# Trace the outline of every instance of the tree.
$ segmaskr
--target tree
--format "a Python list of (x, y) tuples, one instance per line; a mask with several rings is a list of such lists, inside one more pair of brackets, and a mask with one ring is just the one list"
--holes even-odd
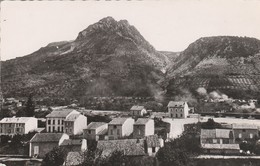
[(30, 94), (26, 103), (26, 109), (25, 107), (26, 111), (26, 116), (31, 117), (35, 116), (34, 115), (35, 106), (33, 102), (33, 101), (32, 97), (33, 98), (32, 94)]
[(208, 119), (208, 121), (204, 123), (201, 124), (201, 128), (206, 129), (211, 129), (222, 128), (221, 124), (217, 123), (212, 119), (210, 119), (212, 118)]
[(51, 151), (46, 154), (43, 160), (42, 166), (59, 166), (63, 165), (63, 164), (65, 160), (66, 154), (67, 156), (67, 151), (64, 149), (60, 147), (56, 147), (51, 150)]

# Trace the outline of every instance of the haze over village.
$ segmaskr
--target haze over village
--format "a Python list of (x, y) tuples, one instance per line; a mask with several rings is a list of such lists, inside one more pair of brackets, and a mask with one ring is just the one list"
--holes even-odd
[(221, 165), (234, 166), (258, 166), (260, 161), (260, 22), (258, 18), (259, 14), (260, 1), (211, 1), (151, 1), (57, 2), (46, 1), (40, 2), (1, 2), (1, 37), (0, 124), (0, 165), (87, 166), (131, 166), (135, 165), (150, 166), (217, 166)]

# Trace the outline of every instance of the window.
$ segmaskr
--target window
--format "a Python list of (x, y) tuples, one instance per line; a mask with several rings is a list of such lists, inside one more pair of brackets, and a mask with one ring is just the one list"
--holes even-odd
[(213, 139), (213, 143), (216, 144), (217, 143), (217, 139)]
[(176, 118), (178, 118), (178, 114), (176, 114)]
[(91, 130), (88, 130), (88, 133), (91, 134)]
[(118, 128), (117, 131), (117, 135), (120, 135), (120, 132)]
[(68, 133), (68, 129), (66, 129), (66, 133)]
[(60, 127), (58, 127), (58, 132), (60, 132)]
[(51, 120), (48, 120), (48, 124), (50, 125), (51, 124)]
[(60, 120), (58, 120), (58, 126), (60, 124)]
[(180, 117), (182, 117), (182, 114), (180, 114)]
[(34, 155), (38, 155), (39, 153), (39, 146), (34, 146)]
[(253, 134), (251, 132), (250, 134), (250, 139), (254, 138), (253, 137)]
[(118, 128), (115, 126), (117, 125), (112, 126), (114, 127), (114, 129)]
[(241, 131), (246, 132), (246, 130), (244, 129)]
[(53, 120), (53, 124), (55, 124), (55, 120)]
[(55, 131), (55, 127), (53, 125), (53, 133)]
[(72, 129), (70, 129), (70, 133), (72, 133)]
[(20, 129), (18, 128), (16, 128), (16, 132), (20, 132)]
[(10, 127), (13, 125), (10, 123), (9, 126)]
[(240, 132), (238, 136), (240, 138), (242, 138), (242, 134)]
[(63, 126), (64, 123), (64, 120), (61, 121)]
[(140, 135), (141, 134), (141, 130), (139, 128), (138, 130), (138, 134)]
[(51, 127), (49, 125), (49, 129), (48, 132), (51, 132)]
[(156, 152), (156, 148), (154, 147), (152, 147), (152, 153), (155, 153)]
[(61, 128), (61, 132), (63, 132), (63, 125)]

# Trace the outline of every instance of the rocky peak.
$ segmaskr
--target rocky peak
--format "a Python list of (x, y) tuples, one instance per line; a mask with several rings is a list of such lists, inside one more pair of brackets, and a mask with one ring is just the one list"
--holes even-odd
[(111, 32), (115, 32), (129, 30), (129, 27), (131, 27), (128, 22), (129, 21), (123, 20), (117, 21), (113, 18), (109, 16), (102, 19), (96, 23), (91, 25), (84, 30), (80, 32), (76, 40), (81, 40), (85, 38), (89, 35), (93, 33), (106, 32), (106, 33)]

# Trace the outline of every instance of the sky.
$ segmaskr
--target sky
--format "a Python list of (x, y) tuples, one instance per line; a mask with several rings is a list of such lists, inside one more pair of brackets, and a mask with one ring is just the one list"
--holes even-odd
[(1, 60), (6, 60), (27, 55), (52, 42), (68, 40), (73, 40), (77, 37), (78, 33), (94, 23), (107, 16), (111, 16), (118, 21), (124, 19), (128, 20), (130, 24), (135, 26), (148, 42), (154, 46), (157, 50), (179, 52), (187, 48), (189, 44), (195, 41), (201, 37), (225, 35), (232, 36), (241, 36), (254, 37), (260, 39), (260, 0), (156, 0), (130, 1), (122, 0), (120, 1), (2, 1), (0, 14), (1, 18), (1, 46)]

